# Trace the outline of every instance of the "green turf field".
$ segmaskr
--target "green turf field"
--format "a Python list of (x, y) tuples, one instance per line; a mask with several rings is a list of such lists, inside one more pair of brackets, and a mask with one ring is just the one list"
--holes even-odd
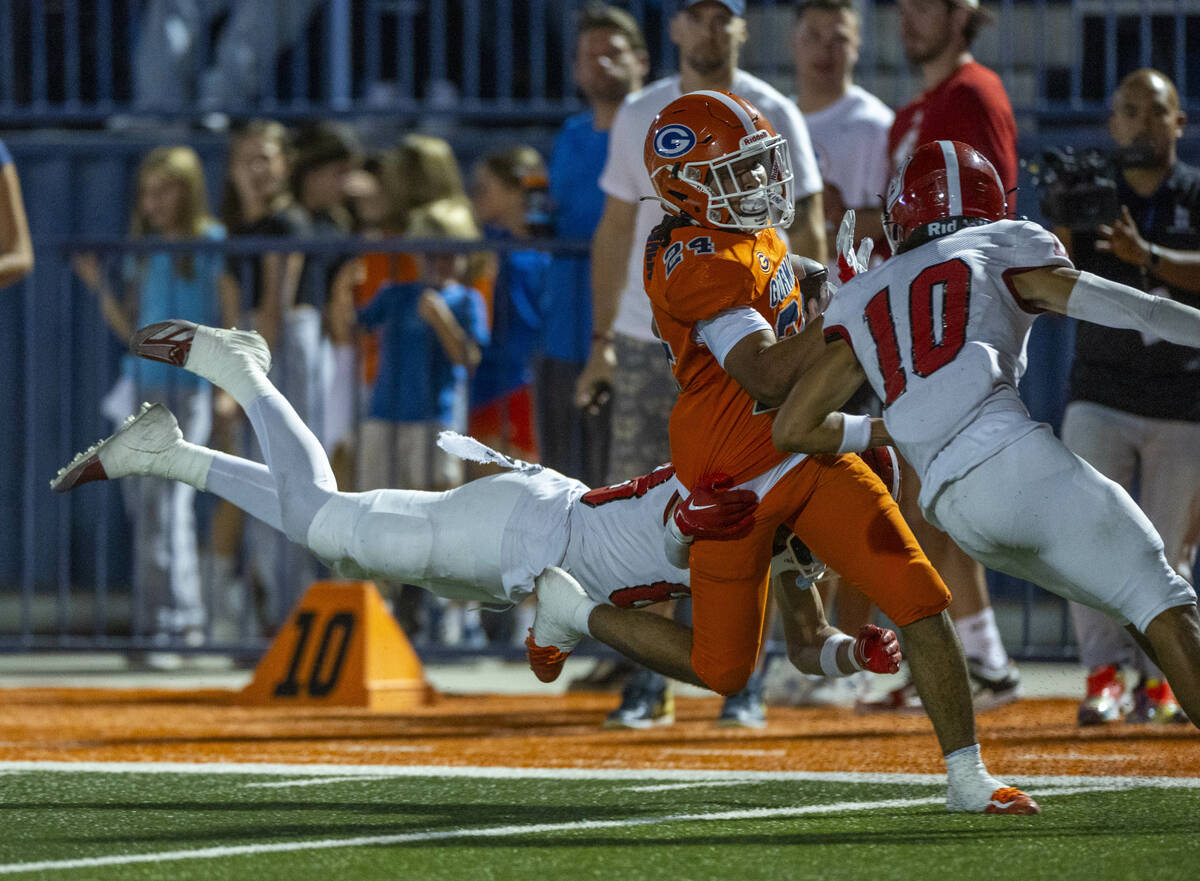
[(953, 816), (942, 811), (942, 785), (934, 777), (646, 771), (561, 771), (330, 766), (220, 766), (50, 765), (7, 763), (0, 766), (0, 875), (22, 878), (119, 879), (426, 879), (670, 879), (930, 879), (935, 878), (1098, 879), (1191, 878), (1200, 873), (1200, 781), (1153, 778), (1023, 778), (1020, 782), (1043, 804), (1038, 817)]

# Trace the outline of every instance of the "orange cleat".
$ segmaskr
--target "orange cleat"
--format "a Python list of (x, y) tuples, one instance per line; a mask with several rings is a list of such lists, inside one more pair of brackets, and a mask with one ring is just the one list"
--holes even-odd
[(536, 644), (533, 634), (533, 628), (529, 628), (529, 634), (525, 641), (529, 666), (540, 681), (547, 683), (555, 681), (561, 673), (564, 663), (570, 652), (561, 652), (557, 646), (540, 646)]
[(1002, 814), (1031, 815), (1040, 813), (1040, 807), (1031, 797), (1015, 787), (1002, 787), (993, 793), (989, 802), (982, 812), (988, 814)]

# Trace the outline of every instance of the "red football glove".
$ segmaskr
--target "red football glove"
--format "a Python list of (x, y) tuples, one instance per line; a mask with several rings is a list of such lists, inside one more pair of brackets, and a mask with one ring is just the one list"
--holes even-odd
[(687, 538), (711, 540), (729, 540), (743, 538), (751, 532), (758, 503), (758, 496), (751, 490), (728, 489), (732, 484), (732, 479), (724, 475), (713, 475), (701, 478), (696, 489), (675, 508), (674, 522), (681, 533)]
[(861, 629), (853, 647), (853, 659), (861, 669), (880, 674), (898, 673), (902, 655), (896, 634), (891, 630), (872, 625), (866, 625)]
[(899, 501), (901, 492), (900, 471), (896, 451), (890, 446), (875, 446), (857, 454), (880, 478), (895, 500)]

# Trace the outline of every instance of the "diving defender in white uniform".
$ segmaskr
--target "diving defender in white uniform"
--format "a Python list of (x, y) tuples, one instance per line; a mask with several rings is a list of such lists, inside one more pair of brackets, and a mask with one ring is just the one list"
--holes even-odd
[[(50, 484), (61, 493), (87, 482), (136, 474), (173, 478), (220, 496), (301, 543), (343, 576), (383, 579), (419, 585), (442, 597), (506, 607), (524, 600), (544, 578), (577, 581), (592, 601), (633, 608), (689, 594), (687, 560), (690, 541), (735, 538), (750, 530), (757, 501), (754, 492), (707, 485), (688, 496), (669, 465), (625, 483), (593, 490), (555, 471), (506, 457), (469, 438), (447, 433), (441, 441), (449, 451), (510, 469), (442, 493), (389, 489), (360, 493), (340, 493), (322, 445), (267, 378), (271, 355), (258, 333), (213, 329), (184, 321), (167, 321), (138, 330), (129, 346), (135, 354), (186, 368), (229, 392), (245, 410), (265, 454), (265, 465), (185, 442), (171, 413), (160, 405), (147, 405), (112, 436), (76, 457)], [(893, 673), (901, 658), (893, 632), (865, 627), (856, 641), (828, 625), (810, 583), (819, 572), (807, 571), (807, 583), (795, 586), (811, 600), (800, 626), (807, 637), (805, 650), (791, 657), (804, 672), (838, 676), (864, 669)], [(546, 682), (558, 676), (563, 658), (537, 658), (531, 646), (531, 667)], [(791, 544), (780, 555), (781, 570), (801, 571)]]

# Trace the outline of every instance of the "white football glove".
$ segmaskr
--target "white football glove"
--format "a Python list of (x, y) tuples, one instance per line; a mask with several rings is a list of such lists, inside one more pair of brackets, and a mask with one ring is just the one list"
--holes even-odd
[(838, 279), (842, 284), (868, 269), (870, 256), (873, 249), (873, 240), (869, 237), (863, 237), (856, 253), (854, 246), (855, 213), (853, 209), (847, 209), (844, 214), (835, 241), (837, 252)]

